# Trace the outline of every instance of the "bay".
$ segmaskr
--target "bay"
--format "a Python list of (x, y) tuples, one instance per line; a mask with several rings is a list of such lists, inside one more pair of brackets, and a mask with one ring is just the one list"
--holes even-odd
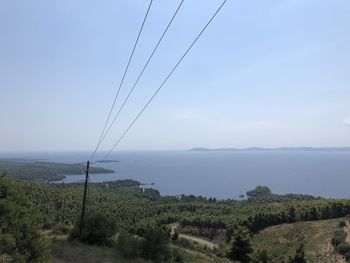
[[(350, 152), (304, 151), (276, 151), (272, 152), (258, 151), (234, 152), (226, 151), (222, 152), (218, 151), (207, 152), (195, 151), (120, 151), (112, 154), (109, 158), (119, 162), (101, 163), (96, 163), (92, 165), (114, 170), (116, 173), (92, 175), (90, 180), (94, 182), (108, 181), (122, 179), (134, 179), (146, 184), (155, 183), (152, 187), (158, 189), (162, 195), (192, 194), (220, 198), (235, 198), (258, 185), (266, 185), (274, 192), (279, 194), (292, 193), (310, 194), (320, 196), (334, 198), (350, 198)], [(34, 153), (1, 153), (0, 158), (18, 158), (45, 159), (49, 161), (70, 163), (85, 162), (91, 153), (83, 152), (38, 152)], [(83, 181), (84, 175), (69, 175), (62, 181), (66, 183)]]

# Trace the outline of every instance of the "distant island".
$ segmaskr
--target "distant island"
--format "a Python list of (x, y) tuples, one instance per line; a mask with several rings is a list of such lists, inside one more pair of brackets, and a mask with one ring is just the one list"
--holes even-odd
[[(76, 175), (85, 173), (85, 164), (70, 164), (50, 162), (26, 161), (8, 161), (0, 160), (0, 173), (6, 173), (9, 178), (21, 180), (38, 181), (59, 181), (65, 178), (65, 175)], [(107, 169), (98, 167), (90, 167), (90, 174), (108, 173), (112, 173), (115, 171)]]
[(269, 148), (259, 147), (239, 148), (203, 148), (199, 147), (197, 148), (193, 148), (188, 151), (246, 151), (297, 151), (314, 151), (333, 152), (339, 152), (350, 151), (350, 147), (289, 147)]
[(18, 162), (32, 162), (47, 161), (47, 159), (40, 159), (24, 158), (0, 158), (0, 161)]
[(97, 160), (96, 163), (114, 163), (119, 162), (121, 161), (115, 160)]

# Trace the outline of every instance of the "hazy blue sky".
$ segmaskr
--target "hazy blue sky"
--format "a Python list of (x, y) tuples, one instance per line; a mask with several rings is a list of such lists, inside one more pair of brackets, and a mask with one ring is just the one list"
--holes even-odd
[[(120, 149), (184, 149), (199, 146), (207, 147), (350, 146), (350, 0), (259, 0), (239, 1), (229, 0), (220, 14), (149, 108), (120, 145)], [(0, 135), (0, 150), (91, 150), (95, 145), (104, 122), (148, 3), (143, 0), (108, 1), (64, 0), (1, 0), (0, 5)], [(111, 134), (102, 148), (107, 149), (137, 113), (220, 3), (219, 0), (186, 0), (160, 49)], [(121, 95), (124, 97), (178, 4), (180, 0), (155, 0), (152, 8)]]

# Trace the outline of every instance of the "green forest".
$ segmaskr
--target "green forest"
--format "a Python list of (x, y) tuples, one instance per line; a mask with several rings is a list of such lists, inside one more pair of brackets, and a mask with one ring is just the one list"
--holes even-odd
[[(85, 174), (85, 165), (80, 163), (72, 164), (49, 162), (27, 160), (0, 160), (0, 173), (2, 172), (6, 173), (8, 177), (15, 179), (25, 180), (32, 181), (44, 181), (46, 182), (59, 181), (65, 178), (65, 175), (70, 175)], [(114, 171), (99, 167), (90, 167), (90, 173), (94, 174), (103, 173), (112, 173)]]
[[(67, 235), (68, 245), (78, 241), (88, 245), (96, 245), (115, 248), (119, 256), (133, 261), (137, 259), (153, 262), (186, 262), (186, 256), (181, 249), (196, 251), (212, 256), (219, 260), (246, 262), (281, 262), (265, 248), (254, 249), (251, 240), (263, 230), (277, 225), (343, 218), (350, 214), (350, 200), (336, 200), (306, 195), (274, 195), (267, 186), (260, 186), (247, 192), (247, 200), (219, 200), (192, 195), (172, 196), (161, 196), (158, 190), (140, 187), (140, 182), (132, 180), (124, 180), (100, 183), (89, 183), (86, 217), (83, 227), (84, 232), (79, 235), (83, 187), (82, 183), (66, 184), (52, 184), (15, 180), (2, 175), (0, 181), (0, 210), (1, 220), (0, 231), (1, 235), (0, 242), (1, 260), (5, 262), (48, 262), (58, 241), (53, 241), (51, 235)], [(349, 259), (350, 253), (341, 228), (337, 231), (332, 244)], [(304, 257), (304, 248), (301, 242), (294, 255), (282, 262), (307, 262), (299, 259)], [(188, 235), (212, 242), (214, 247), (203, 246), (184, 238)]]

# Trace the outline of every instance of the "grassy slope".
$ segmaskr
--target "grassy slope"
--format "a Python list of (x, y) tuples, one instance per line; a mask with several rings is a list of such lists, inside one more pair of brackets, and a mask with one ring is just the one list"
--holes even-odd
[(323, 263), (334, 262), (337, 257), (333, 252), (333, 249), (330, 243), (333, 233), (342, 219), (333, 219), (329, 220), (301, 222), (293, 224), (285, 224), (268, 228), (262, 231), (253, 238), (253, 243), (255, 248), (266, 249), (274, 258), (274, 262), (283, 262), (282, 258), (287, 258), (295, 253), (296, 247), (303, 241), (305, 245), (305, 252), (308, 262), (319, 262)]
[[(76, 241), (70, 242), (67, 241), (66, 236), (51, 236), (52, 240), (51, 261), (53, 263), (110, 263), (114, 262), (127, 263), (143, 263), (148, 262), (140, 258), (130, 260), (121, 258), (118, 254), (118, 252), (115, 248), (107, 247), (92, 246), (86, 245)], [(227, 263), (232, 261), (223, 258), (219, 258), (213, 255), (207, 255), (203, 253), (187, 249), (181, 248), (177, 246), (172, 245), (173, 249), (177, 250), (182, 257), (184, 262), (203, 263), (211, 262), (218, 263)]]
[[(273, 258), (273, 262), (284, 262), (289, 256), (294, 255), (296, 249), (300, 242), (304, 242), (307, 261), (311, 263), (315, 262), (324, 263), (344, 262), (339, 255), (335, 254), (330, 243), (333, 233), (338, 227), (339, 221), (344, 219), (333, 219), (329, 220), (301, 222), (293, 224), (286, 224), (270, 227), (262, 231), (253, 238), (253, 245), (255, 249), (266, 249)], [(140, 259), (126, 260), (119, 257), (115, 248), (91, 246), (85, 245), (78, 242), (68, 242), (65, 236), (59, 236), (56, 238), (50, 237), (53, 238), (52, 247), (51, 259), (53, 263), (74, 262), (78, 263), (83, 262), (89, 263), (96, 262), (107, 262), (143, 263), (147, 261)], [(179, 251), (183, 258), (184, 262), (202, 263), (209, 262), (224, 263), (231, 262), (226, 259), (217, 257), (210, 253), (204, 253), (196, 251), (191, 248), (183, 248), (176, 245), (172, 245), (173, 248)]]

